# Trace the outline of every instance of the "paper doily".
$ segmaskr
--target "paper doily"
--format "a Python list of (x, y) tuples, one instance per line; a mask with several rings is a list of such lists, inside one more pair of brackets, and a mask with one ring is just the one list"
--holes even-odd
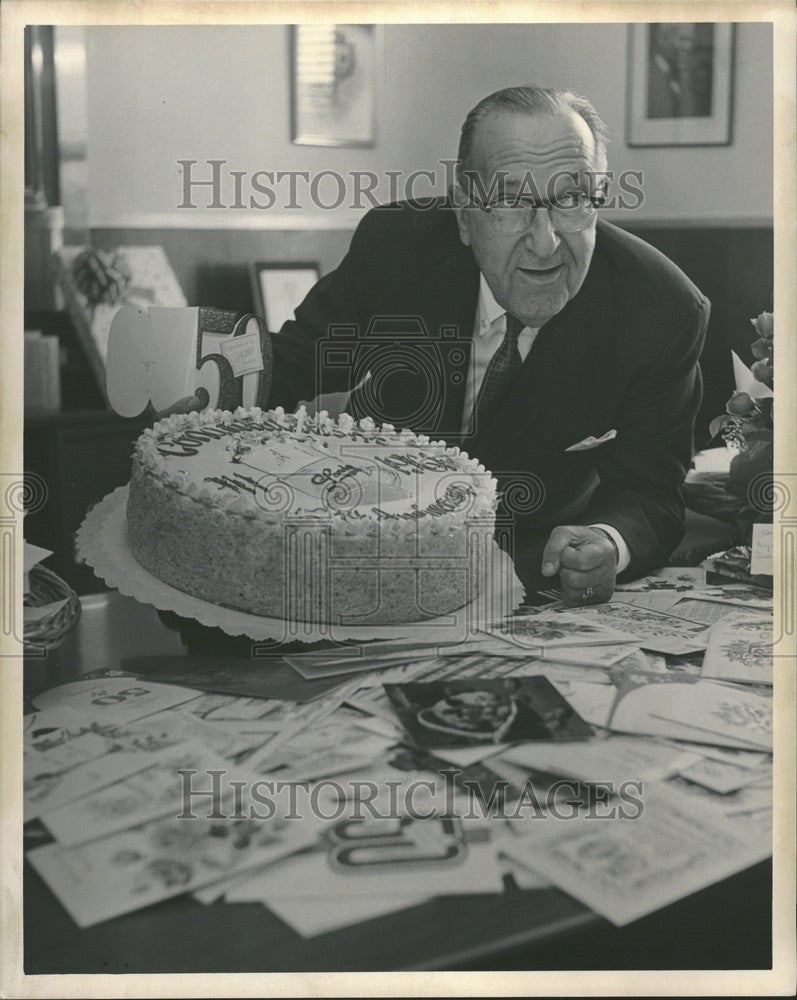
[(445, 616), (417, 623), (384, 626), (370, 625), (358, 626), (296, 622), (258, 616), (207, 602), (179, 590), (158, 579), (138, 563), (128, 545), (126, 511), (128, 487), (123, 486), (110, 493), (87, 514), (77, 534), (77, 550), (97, 576), (124, 595), (211, 627), (218, 627), (231, 636), (244, 635), (255, 640), (272, 640), (277, 642), (362, 641), (377, 639), (411, 639), (432, 644), (463, 641), (492, 621), (515, 610), (522, 601), (524, 591), (508, 555), (493, 542), (492, 560), (486, 590), (472, 603)]

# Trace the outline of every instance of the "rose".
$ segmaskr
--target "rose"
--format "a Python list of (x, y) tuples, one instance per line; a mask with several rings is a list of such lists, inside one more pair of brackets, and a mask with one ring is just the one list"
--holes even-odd
[(755, 405), (752, 399), (748, 393), (741, 391), (737, 391), (731, 397), (726, 405), (726, 410), (729, 414), (736, 415), (743, 415), (748, 413), (753, 410)]
[(758, 359), (766, 359), (772, 357), (774, 348), (773, 341), (762, 337), (755, 341), (751, 346), (751, 350), (754, 357)]
[(762, 312), (754, 319), (750, 320), (760, 338), (772, 340), (774, 335), (774, 317), (772, 312)]
[(755, 378), (760, 382), (771, 385), (774, 375), (774, 367), (768, 360), (759, 360), (752, 365), (751, 370)]
[[(732, 394), (725, 407), (726, 413), (711, 421), (709, 432), (712, 439), (721, 433), (727, 445), (744, 450), (749, 449), (756, 436), (763, 434), (771, 444), (772, 430), (772, 398), (752, 398), (750, 393), (736, 389)], [(750, 321), (759, 337), (751, 346), (751, 352), (757, 360), (751, 366), (750, 372), (758, 382), (771, 387), (774, 379), (774, 318), (772, 312), (763, 312)]]

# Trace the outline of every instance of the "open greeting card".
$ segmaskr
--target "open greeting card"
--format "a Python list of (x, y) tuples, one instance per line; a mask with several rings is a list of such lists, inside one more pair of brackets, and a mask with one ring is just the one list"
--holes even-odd
[(266, 407), (270, 386), (271, 344), (263, 321), (254, 316), (207, 308), (169, 308), (128, 304), (117, 311), (110, 328), (107, 357), (107, 392), (111, 405), (121, 416), (136, 417), (151, 403), (155, 410), (164, 410), (183, 398), (193, 396), (197, 389), (205, 389), (209, 395), (208, 409), (234, 409), (238, 405)]

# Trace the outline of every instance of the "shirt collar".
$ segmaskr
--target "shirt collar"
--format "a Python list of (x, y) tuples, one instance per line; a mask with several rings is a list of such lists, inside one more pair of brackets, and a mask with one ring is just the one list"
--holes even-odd
[(506, 310), (498, 304), (483, 274), (480, 274), (480, 285), (477, 314), (479, 319), (477, 332), (479, 336), (485, 335), (490, 329), (495, 320), (505, 315)]

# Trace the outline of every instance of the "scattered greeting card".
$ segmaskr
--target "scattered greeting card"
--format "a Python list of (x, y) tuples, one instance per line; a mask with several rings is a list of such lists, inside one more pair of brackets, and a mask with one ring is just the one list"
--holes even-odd
[[(150, 767), (175, 746), (200, 734), (197, 719), (181, 711), (160, 713), (131, 725), (120, 726), (108, 723), (86, 723), (78, 714), (67, 708), (57, 707), (33, 714), (26, 726), (24, 741), (24, 783), (23, 787), (24, 821), (28, 822), (46, 813), (121, 781)], [(226, 749), (230, 739), (229, 735), (215, 741), (202, 732), (203, 743), (219, 754)]]
[(293, 897), (342, 899), (367, 895), (401, 895), (416, 897), (420, 894), (451, 894), (501, 892), (503, 885), (492, 838), (497, 835), (498, 824), (444, 817), (418, 818), (410, 816), (383, 819), (367, 816), (359, 819), (345, 819), (331, 824), (317, 850), (306, 852), (240, 880), (226, 893), (229, 900), (246, 901)]
[(690, 598), (681, 599), (670, 609), (669, 614), (680, 619), (705, 626), (709, 626), (724, 619), (733, 620), (752, 615), (760, 617), (762, 613), (761, 609), (752, 607), (744, 607), (740, 605), (722, 601)]
[(702, 669), (702, 677), (753, 684), (773, 684), (773, 625), (770, 619), (745, 617), (741, 619), (718, 621), (711, 629)]
[(688, 595), (692, 600), (713, 602), (720, 601), (726, 604), (736, 605), (764, 610), (772, 610), (773, 602), (772, 595), (757, 587), (741, 583), (733, 583), (718, 586), (704, 592), (695, 592)]
[(611, 598), (610, 603), (621, 604), (627, 604), (666, 613), (681, 599), (681, 593), (674, 590), (648, 591), (635, 591), (615, 592)]
[(725, 795), (755, 783), (761, 779), (766, 772), (762, 769), (753, 769), (729, 762), (716, 760), (702, 756), (698, 761), (694, 762), (680, 771), (681, 776), (688, 781), (701, 785), (706, 788), (721, 795)]
[(639, 644), (634, 635), (615, 627), (607, 621), (587, 619), (572, 613), (580, 609), (567, 609), (562, 611), (548, 612), (532, 615), (514, 614), (492, 623), (488, 628), (491, 634), (504, 640), (521, 652), (533, 651), (535, 655), (545, 655), (550, 652), (573, 647), (587, 647), (595, 645)]
[[(368, 728), (359, 725), (354, 712), (349, 713), (339, 710), (316, 726), (305, 728), (270, 757), (267, 766), (267, 773), (283, 781), (301, 781), (318, 779), (329, 775), (345, 773), (367, 765), (397, 740), (394, 735), (379, 735)], [(249, 764), (259, 771), (258, 765)]]
[(77, 801), (45, 813), (42, 818), (45, 825), (59, 842), (67, 846), (72, 846), (101, 838), (133, 826), (137, 826), (166, 815), (176, 816), (180, 812), (185, 780), (180, 771), (206, 772), (211, 769), (224, 769), (224, 760), (197, 744), (182, 744), (161, 757), (156, 764), (116, 783), (88, 794)]
[(505, 852), (530, 867), (619, 927), (766, 858), (772, 849), (764, 837), (752, 840), (731, 830), (716, 816), (688, 806), (660, 787), (648, 786), (644, 799), (644, 810), (632, 821), (597, 822), (584, 815), (558, 825), (556, 830), (541, 829), (536, 836), (507, 842)]
[(699, 625), (683, 621), (652, 609), (617, 603), (609, 603), (568, 609), (569, 615), (612, 629), (620, 630), (626, 635), (626, 641), (631, 641), (646, 650), (674, 655), (681, 655), (704, 649), (706, 644), (705, 629)]
[(48, 689), (35, 698), (36, 706), (41, 709), (60, 706), (67, 706), (90, 720), (117, 723), (132, 722), (169, 707), (185, 703), (199, 696), (198, 692), (187, 688), (161, 684), (127, 676), (108, 676), (80, 680)]
[(65, 771), (102, 756), (107, 753), (107, 741), (102, 737), (92, 732), (85, 732), (56, 747), (40, 750), (23, 747), (23, 763), (24, 781), (28, 782), (42, 775), (48, 775)]
[(582, 719), (591, 725), (605, 728), (608, 724), (608, 720), (617, 695), (615, 684), (598, 684), (581, 680), (567, 680), (563, 681), (555, 678), (550, 678), (555, 687)]
[(753, 525), (751, 561), (750, 573), (773, 576), (773, 524), (758, 523)]
[(618, 693), (607, 725), (614, 731), (652, 735), (735, 748), (772, 750), (772, 699), (752, 690), (733, 685), (687, 676), (645, 675), (641, 677), (626, 672), (620, 681)]
[(706, 576), (705, 569), (698, 567), (662, 567), (653, 573), (630, 582), (617, 584), (615, 590), (619, 593), (641, 592), (646, 593), (664, 592), (669, 593), (680, 593), (706, 588)]
[(90, 732), (90, 724), (86, 719), (67, 706), (56, 705), (51, 708), (31, 712), (25, 715), (23, 721), (23, 754), (27, 767), (39, 755), (63, 746), (77, 737)]
[(25, 779), (23, 787), (24, 822), (28, 822), (56, 808), (79, 799), (96, 790), (116, 783), (152, 765), (154, 755), (143, 752), (125, 752), (105, 753), (105, 755), (65, 769), (39, 772)]
[(80, 927), (86, 927), (194, 889), (246, 869), (278, 860), (316, 840), (323, 823), (308, 816), (296, 821), (274, 815), (270, 820), (228, 819), (162, 819), (77, 847), (66, 847), (53, 843), (28, 852), (27, 859)]
[(506, 750), (502, 756), (509, 761), (554, 774), (577, 778), (586, 783), (598, 781), (612, 783), (616, 789), (628, 781), (655, 780), (667, 777), (700, 760), (697, 753), (662, 743), (628, 736), (615, 735), (604, 739), (594, 739), (586, 743), (569, 744), (542, 742), (517, 746)]

